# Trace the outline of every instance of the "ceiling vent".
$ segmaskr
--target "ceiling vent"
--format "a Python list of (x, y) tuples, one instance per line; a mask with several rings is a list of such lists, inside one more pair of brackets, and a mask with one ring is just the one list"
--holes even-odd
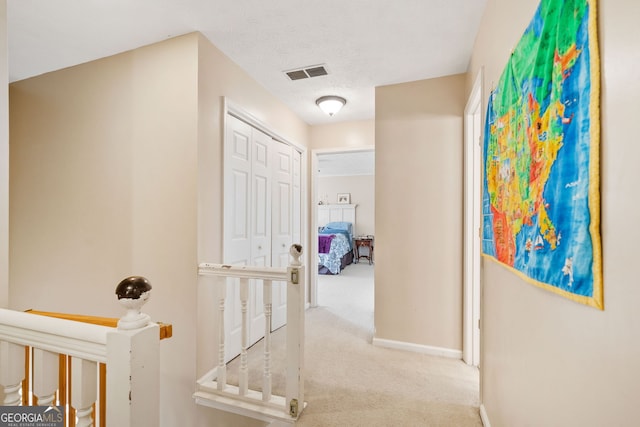
[(315, 77), (323, 76), (328, 74), (328, 73), (324, 65), (318, 65), (316, 66), (311, 66), (303, 68), (288, 71), (284, 71), (291, 81)]

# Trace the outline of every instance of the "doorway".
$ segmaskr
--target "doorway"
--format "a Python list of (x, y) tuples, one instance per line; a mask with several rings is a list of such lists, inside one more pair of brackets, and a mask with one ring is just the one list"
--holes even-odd
[(482, 68), (476, 77), (469, 99), (465, 108), (464, 123), (465, 140), (464, 159), (464, 279), (463, 359), (468, 365), (479, 366), (480, 362), (480, 319), (481, 297), (480, 268), (481, 268), (480, 245), (481, 155), (481, 134)]
[[(312, 196), (311, 209), (311, 238), (310, 253), (312, 262), (310, 266), (310, 295), (309, 302), (312, 307), (318, 307), (318, 270), (317, 266), (318, 252), (318, 205), (337, 204), (339, 195), (348, 195), (350, 204), (356, 205), (353, 235), (374, 235), (374, 176), (374, 146), (367, 146), (358, 148), (348, 149), (342, 148), (313, 150), (311, 157), (311, 192)], [(344, 186), (329, 186), (327, 191), (319, 191), (319, 184), (321, 179), (325, 179), (329, 173), (334, 182), (343, 180)], [(363, 184), (362, 180), (369, 180), (371, 184)], [(369, 168), (362, 168), (366, 164), (370, 164)]]

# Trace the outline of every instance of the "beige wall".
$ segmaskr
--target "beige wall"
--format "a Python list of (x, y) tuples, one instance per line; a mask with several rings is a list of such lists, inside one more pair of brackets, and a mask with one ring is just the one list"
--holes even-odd
[(336, 198), (338, 193), (351, 193), (351, 203), (357, 205), (356, 210), (356, 234), (361, 235), (365, 234), (370, 235), (375, 235), (374, 215), (375, 189), (375, 179), (374, 175), (362, 175), (358, 176), (341, 176), (319, 177), (317, 180), (317, 193), (319, 199), (324, 200), (326, 194), (329, 203), (336, 203)]
[(310, 148), (317, 150), (340, 149), (374, 148), (375, 140), (375, 120), (365, 120), (361, 121), (339, 122), (330, 124), (310, 126)]
[(175, 420), (190, 406), (196, 366), (185, 362), (184, 354), (195, 354), (195, 286), (197, 198), (196, 176), (197, 48), (193, 37), (183, 37), (112, 57), (11, 84), (11, 242), (11, 307), (20, 310), (27, 308), (118, 317), (123, 313), (114, 294), (116, 284), (127, 275), (147, 276), (153, 286), (153, 296), (144, 309), (153, 319), (174, 324), (174, 338), (162, 343), (161, 366), (162, 419)]
[(0, 0), (0, 307), (7, 307), (9, 303), (9, 262), (8, 257), (9, 243), (8, 239), (9, 225), (9, 135), (8, 129), (9, 127), (8, 118), (8, 64), (7, 27), (6, 0)]
[[(483, 263), (482, 345), (481, 368), (482, 399), (492, 427), (529, 426), (597, 427), (631, 425), (637, 420), (637, 398), (640, 394), (640, 339), (640, 311), (637, 306), (640, 296), (635, 261), (640, 232), (636, 224), (640, 214), (640, 204), (635, 200), (640, 174), (637, 161), (640, 156), (636, 125), (640, 110), (637, 100), (640, 96), (640, 39), (638, 35), (640, 4), (636, 0), (598, 1), (600, 35), (602, 95), (601, 99), (602, 127), (601, 158), (601, 228), (603, 248), (604, 292), (605, 310), (601, 311), (578, 304), (527, 284), (502, 267), (487, 259)], [(538, 0), (489, 0), (475, 46), (468, 79), (467, 90), (481, 66), (485, 68), (483, 105), (486, 105), (488, 91), (497, 81), (512, 47), (516, 44), (537, 7)]]
[(196, 363), (213, 348), (197, 349), (195, 337), (206, 334), (198, 328), (197, 304), (206, 305), (207, 287), (197, 281), (196, 268), (198, 261), (219, 255), (221, 246), (220, 206), (221, 96), (226, 95), (300, 144), (306, 144), (306, 126), (198, 34), (189, 34), (141, 49), (11, 84), (11, 224), (11, 308), (20, 309), (31, 308), (108, 316), (122, 315), (113, 291), (120, 279), (132, 274), (147, 276), (153, 286), (152, 298), (144, 309), (155, 320), (173, 323), (174, 337), (161, 343), (161, 417), (163, 426), (190, 425), (261, 425), (196, 405), (191, 397), (197, 376), (205, 367)]
[(465, 75), (447, 77), (376, 88), (376, 211), (375, 320), (376, 338), (456, 350), (462, 349), (462, 273), (462, 180), (463, 112), (466, 101), (464, 93)]
[[(199, 78), (198, 82), (199, 92), (199, 121), (198, 125), (199, 139), (199, 178), (200, 192), (199, 203), (201, 214), (199, 227), (201, 236), (214, 236), (221, 229), (222, 213), (222, 206), (219, 201), (222, 197), (222, 170), (218, 167), (222, 161), (223, 97), (241, 108), (247, 113), (268, 126), (271, 130), (289, 141), (302, 147), (309, 145), (309, 126), (246, 74), (242, 69), (230, 60), (203, 36), (199, 34)], [(222, 243), (220, 239), (199, 239), (199, 255), (202, 260), (209, 260), (213, 262), (222, 262)]]
[[(222, 219), (223, 215), (222, 192), (223, 101), (222, 97), (240, 107), (246, 112), (270, 127), (270, 129), (293, 143), (305, 147), (309, 145), (309, 127), (288, 109), (201, 35), (199, 35), (199, 101), (198, 204), (198, 262), (222, 262)], [(202, 375), (212, 368), (211, 361), (216, 360), (218, 348), (212, 337), (211, 325), (216, 325), (215, 311), (211, 310), (211, 304), (215, 304), (215, 295), (210, 279), (200, 279), (198, 287), (198, 352), (197, 375)], [(229, 414), (221, 413), (208, 408), (198, 408), (198, 425), (209, 425), (215, 416), (215, 426), (250, 426), (263, 424)]]

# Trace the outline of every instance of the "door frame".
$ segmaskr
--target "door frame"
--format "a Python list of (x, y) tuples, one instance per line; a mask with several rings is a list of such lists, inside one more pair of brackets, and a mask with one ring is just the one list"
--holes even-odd
[(318, 288), (317, 284), (318, 280), (317, 262), (318, 256), (318, 245), (317, 206), (316, 202), (318, 199), (317, 189), (318, 171), (318, 154), (334, 154), (373, 151), (375, 152), (375, 145), (368, 145), (358, 147), (342, 147), (322, 149), (313, 149), (311, 152), (311, 197), (309, 205), (311, 216), (310, 228), (311, 232), (309, 233), (311, 245), (309, 247), (310, 258), (308, 271), (310, 276), (309, 287), (310, 296), (309, 301), (311, 307), (318, 307)]
[(481, 109), (483, 72), (482, 67), (476, 76), (464, 113), (464, 234), (463, 275), (464, 279), (463, 318), (463, 359), (468, 365), (479, 366), (480, 360), (480, 340), (481, 330), (480, 325), (481, 287), (480, 224), (481, 161), (482, 113)]

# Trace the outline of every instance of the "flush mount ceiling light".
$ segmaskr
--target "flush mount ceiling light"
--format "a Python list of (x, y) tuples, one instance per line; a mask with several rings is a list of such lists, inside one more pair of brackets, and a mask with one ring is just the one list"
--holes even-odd
[(330, 116), (332, 116), (338, 112), (346, 103), (346, 101), (344, 98), (337, 96), (324, 96), (317, 99), (316, 103), (320, 109)]

